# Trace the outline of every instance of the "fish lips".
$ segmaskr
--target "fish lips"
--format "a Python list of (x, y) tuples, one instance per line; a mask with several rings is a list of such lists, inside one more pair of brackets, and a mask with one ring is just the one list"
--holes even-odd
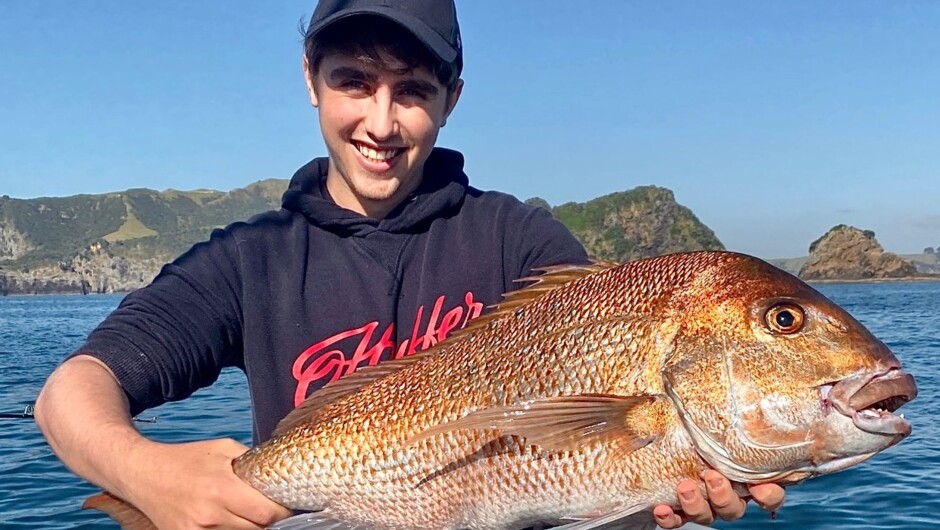
[(911, 425), (901, 416), (894, 414), (899, 408), (916, 397), (917, 387), (913, 376), (895, 367), (881, 373), (865, 373), (852, 376), (840, 381), (823, 393), (828, 402), (840, 413), (851, 418), (854, 424), (860, 429), (874, 434), (891, 435), (901, 438), (908, 436), (911, 432)]

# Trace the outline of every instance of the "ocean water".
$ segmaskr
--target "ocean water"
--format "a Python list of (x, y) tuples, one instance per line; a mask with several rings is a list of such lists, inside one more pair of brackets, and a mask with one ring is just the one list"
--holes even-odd
[[(940, 412), (938, 388), (940, 349), (940, 283), (888, 283), (880, 284), (826, 284), (817, 288), (852, 313), (895, 352), (907, 369), (915, 374), (921, 395), (903, 410), (914, 425), (913, 434), (905, 441), (865, 463), (835, 475), (817, 478), (788, 490), (786, 504), (773, 521), (768, 514), (752, 506), (743, 520), (715, 525), (727, 529), (763, 528), (776, 530), (819, 529), (913, 529), (940, 528), (940, 425), (936, 420)], [(33, 403), (46, 376), (120, 300), (121, 296), (93, 296), (0, 297), (0, 413), (16, 413)], [(54, 457), (31, 419), (0, 419), (0, 528), (61, 529), (117, 528), (99, 513), (79, 510), (84, 499), (98, 490), (74, 476)], [(223, 373), (218, 383), (183, 402), (168, 404), (141, 415), (142, 420), (157, 420), (138, 424), (146, 435), (163, 441), (184, 441), (223, 436), (235, 438), (247, 444), (250, 440), (250, 417), (244, 376), (234, 370)]]

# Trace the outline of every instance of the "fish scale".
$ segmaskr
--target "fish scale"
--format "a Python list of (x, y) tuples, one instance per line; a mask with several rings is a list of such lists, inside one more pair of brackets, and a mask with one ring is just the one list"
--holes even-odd
[[(428, 351), (358, 371), (318, 391), (280, 423), (272, 438), (234, 461), (235, 473), (268, 497), (291, 508), (320, 511), (314, 516), (297, 516), (289, 528), (404, 529), (515, 529), (542, 523), (566, 523), (570, 530), (586, 530), (607, 519), (623, 519), (662, 503), (677, 507), (676, 484), (712, 467), (741, 482), (792, 482), (852, 465), (902, 440), (911, 426), (889, 412), (861, 422), (847, 400), (871, 381), (861, 405), (868, 406), (883, 398), (901, 404), (917, 395), (912, 379), (898, 376), (900, 365), (887, 348), (844, 311), (800, 280), (756, 258), (730, 252), (698, 252), (672, 255), (629, 263), (550, 267), (522, 290), (509, 294), (497, 309)], [(801, 316), (799, 329), (780, 329), (770, 310)], [(835, 384), (833, 409), (822, 406), (821, 389)], [(810, 443), (793, 445), (800, 436)]]

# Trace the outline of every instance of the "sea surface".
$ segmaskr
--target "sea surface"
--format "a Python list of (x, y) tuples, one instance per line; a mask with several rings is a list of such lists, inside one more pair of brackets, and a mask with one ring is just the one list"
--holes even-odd
[[(840, 304), (882, 339), (916, 377), (921, 395), (903, 410), (914, 425), (913, 434), (899, 445), (854, 468), (788, 489), (786, 505), (773, 521), (768, 514), (752, 506), (743, 520), (717, 525), (726, 529), (767, 529), (782, 530), (917, 529), (940, 528), (940, 438), (938, 382), (940, 370), (940, 283), (824, 284), (816, 288)], [(60, 360), (80, 344), (86, 334), (119, 303), (121, 295), (0, 297), (0, 413), (19, 413), (32, 404), (44, 380)], [(66, 529), (117, 528), (99, 513), (80, 511), (82, 500), (98, 490), (74, 476), (53, 455), (31, 419), (0, 419), (0, 528), (43, 528)], [(244, 377), (239, 371), (225, 371), (217, 384), (186, 401), (164, 405), (143, 414), (139, 426), (146, 435), (164, 441), (186, 441), (226, 436), (250, 443), (250, 413)]]

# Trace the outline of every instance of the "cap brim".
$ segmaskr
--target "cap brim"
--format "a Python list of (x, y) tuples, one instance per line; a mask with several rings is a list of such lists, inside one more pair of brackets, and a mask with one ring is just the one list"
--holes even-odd
[(313, 37), (325, 28), (342, 19), (360, 15), (373, 15), (380, 16), (398, 24), (411, 33), (444, 62), (451, 63), (457, 58), (457, 51), (440, 35), (421, 20), (406, 13), (384, 6), (369, 6), (371, 7), (351, 8), (334, 14), (327, 17), (308, 28), (308, 36)]

